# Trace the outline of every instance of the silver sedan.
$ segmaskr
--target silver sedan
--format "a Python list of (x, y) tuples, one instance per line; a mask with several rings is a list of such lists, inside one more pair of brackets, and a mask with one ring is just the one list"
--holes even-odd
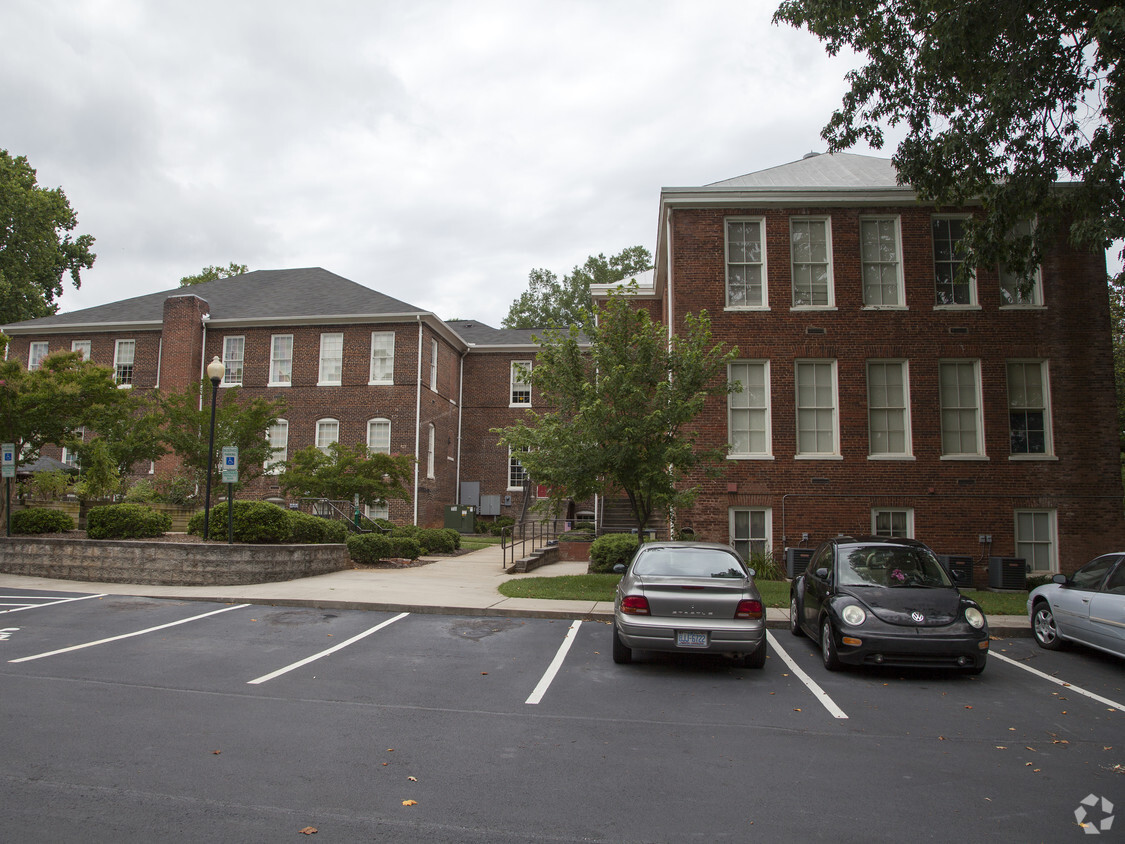
[(1041, 648), (1058, 649), (1066, 641), (1078, 642), (1125, 658), (1125, 554), (1115, 553), (1101, 556), (1088, 563), (1069, 577), (1055, 574), (1054, 582), (1036, 588), (1029, 595), (1027, 606), (1034, 636)]
[(753, 573), (730, 547), (719, 544), (691, 542), (644, 543), (636, 553), (616, 589), (613, 629), (613, 660), (620, 664), (631, 662), (633, 650), (731, 655), (752, 669), (764, 667), (767, 654), (764, 605), (753, 581)]

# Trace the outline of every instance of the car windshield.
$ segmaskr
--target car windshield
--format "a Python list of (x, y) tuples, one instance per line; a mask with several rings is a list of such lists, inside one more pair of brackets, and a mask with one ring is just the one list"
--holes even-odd
[(948, 575), (936, 558), (928, 549), (910, 546), (885, 546), (857, 545), (840, 548), (839, 581), (841, 585), (893, 587), (951, 587), (952, 583)]
[(717, 549), (693, 548), (659, 548), (645, 551), (634, 564), (633, 573), (639, 575), (682, 577), (745, 578), (747, 573), (741, 562), (734, 554)]

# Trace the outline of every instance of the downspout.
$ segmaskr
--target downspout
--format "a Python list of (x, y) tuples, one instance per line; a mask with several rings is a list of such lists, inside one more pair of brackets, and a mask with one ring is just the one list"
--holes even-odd
[(413, 495), (413, 524), (417, 526), (418, 520), (419, 463), (420, 455), (420, 412), (422, 377), (423, 326), (420, 314), (417, 318), (419, 330), (418, 335), (417, 367), (416, 384), (415, 453)]
[[(206, 373), (206, 346), (207, 320), (201, 318), (202, 326), (201, 361), (200, 370), (200, 383), (204, 380)], [(204, 391), (201, 386), (199, 397), (199, 409), (201, 413), (203, 409), (203, 397)]]
[[(665, 238), (667, 277), (667, 297), (668, 301), (666, 307), (668, 348), (671, 349), (675, 332), (674, 325), (674, 276), (672, 264), (672, 246), (671, 239), (672, 233), (671, 218), (672, 212), (670, 208), (665, 223)], [(668, 518), (669, 539), (675, 539), (674, 529), (677, 523), (677, 515), (674, 507), (669, 509)]]
[(460, 480), (462, 436), (463, 402), (463, 389), (464, 383), (463, 378), (464, 362), (467, 350), (461, 354), (459, 369), (459, 382), (458, 405), (456, 462), (455, 477), (455, 502), (458, 507), (462, 504), (460, 497)]
[(158, 390), (161, 385), (160, 378), (162, 361), (163, 339), (163, 329), (158, 343), (158, 352), (157, 373), (155, 386)]

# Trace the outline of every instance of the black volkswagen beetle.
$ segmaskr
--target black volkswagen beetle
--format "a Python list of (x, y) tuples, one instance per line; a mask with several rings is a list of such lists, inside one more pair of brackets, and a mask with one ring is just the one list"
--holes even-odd
[(837, 537), (820, 544), (805, 570), (792, 584), (790, 603), (790, 630), (795, 635), (807, 635), (820, 643), (823, 662), (827, 670), (837, 670), (844, 664), (958, 668), (978, 675), (986, 665), (989, 637), (986, 619), (978, 604), (960, 595), (950, 574), (925, 544), (907, 539)]

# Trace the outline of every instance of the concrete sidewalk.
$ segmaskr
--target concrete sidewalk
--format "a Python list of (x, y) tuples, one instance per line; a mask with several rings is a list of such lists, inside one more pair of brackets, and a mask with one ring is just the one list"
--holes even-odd
[[(238, 586), (168, 586), (86, 582), (0, 574), (0, 588), (126, 595), (185, 600), (328, 608), (482, 616), (573, 618), (607, 621), (612, 620), (613, 602), (574, 601), (508, 598), (498, 592), (499, 585), (509, 579), (542, 576), (556, 576), (587, 573), (587, 562), (562, 562), (551, 564), (525, 575), (502, 570), (503, 552), (499, 546), (493, 546), (456, 557), (432, 557), (428, 565), (399, 569), (354, 569), (289, 581)], [(994, 637), (1030, 636), (1029, 619), (1020, 616), (995, 616), (988, 619)], [(788, 627), (788, 609), (769, 608), (766, 621), (770, 628)]]

